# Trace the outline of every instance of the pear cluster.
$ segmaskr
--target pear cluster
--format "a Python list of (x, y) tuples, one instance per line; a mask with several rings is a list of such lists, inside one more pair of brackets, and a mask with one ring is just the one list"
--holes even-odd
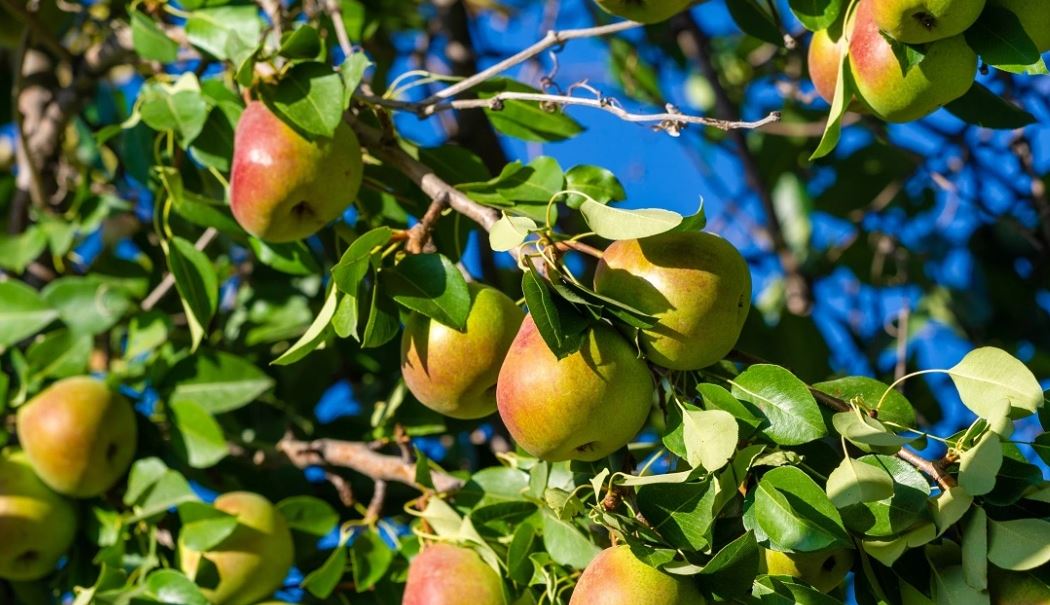
[(75, 377), (57, 381), (18, 409), (16, 428), (21, 449), (10, 449), (0, 452), (0, 579), (26, 581), (38, 579), (50, 573), (72, 544), (77, 526), (76, 508), (71, 498), (92, 498), (105, 493), (117, 483), (130, 466), (136, 451), (137, 429), (134, 412), (129, 402), (100, 381), (89, 377)]
[(647, 362), (672, 370), (698, 370), (720, 361), (736, 343), (750, 308), (751, 276), (745, 260), (731, 244), (716, 235), (698, 232), (673, 232), (642, 239), (617, 241), (607, 248), (595, 272), (594, 291), (654, 317), (656, 324), (637, 333), (642, 352), (611, 324), (598, 322), (588, 327), (577, 350), (560, 359), (545, 342), (533, 317), (522, 312), (510, 298), (489, 286), (470, 285), (472, 303), (465, 330), (459, 331), (416, 313), (407, 319), (401, 345), (402, 374), (408, 388), (422, 404), (448, 416), (463, 419), (481, 418), (497, 411), (516, 443), (529, 454), (548, 461), (600, 459), (624, 447), (638, 432), (648, 418), (655, 395), (655, 384)]
[[(964, 32), (973, 25), (986, 7), (986, 0), (860, 0), (855, 10), (836, 31), (820, 30), (813, 34), (808, 53), (809, 72), (817, 92), (830, 103), (833, 98), (844, 57), (848, 57), (844, 73), (852, 79), (858, 97), (850, 108), (856, 111), (870, 112), (889, 122), (905, 122), (918, 119), (962, 96), (969, 90), (976, 75), (977, 55), (966, 42)], [(1016, 15), (1025, 31), (1042, 53), (1050, 50), (1050, 11), (1040, 0), (987, 0), (987, 6), (1006, 9)], [(889, 39), (918, 48), (925, 58), (906, 69), (899, 58), (901, 48), (896, 49)]]

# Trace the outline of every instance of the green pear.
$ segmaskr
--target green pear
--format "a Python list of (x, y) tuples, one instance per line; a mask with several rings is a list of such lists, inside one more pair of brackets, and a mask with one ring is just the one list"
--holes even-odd
[(646, 603), (657, 605), (704, 605), (706, 601), (691, 580), (685, 577), (676, 577), (665, 573), (639, 560), (632, 552), (629, 546), (623, 545), (606, 549), (590, 562), (580, 577), (568, 605), (635, 605)]
[(137, 428), (135, 414), (128, 400), (108, 388), (104, 382), (90, 377), (73, 377), (58, 381), (41, 392), (17, 411), (17, 431), (20, 441), (37, 475), (56, 492), (73, 497), (88, 498), (102, 494), (114, 485), (125, 473), (134, 459), (137, 441)]
[(265, 497), (249, 492), (231, 492), (220, 496), (213, 502), (216, 509), (237, 517), (238, 524), (235, 530), (219, 544), (206, 552), (194, 551), (179, 542), (180, 562), (182, 571), (201, 586), (202, 593), (213, 605), (249, 605), (269, 596), (280, 587), (293, 563), (293, 545), (291, 533), (283, 516)]
[(471, 549), (442, 543), (436, 543), (425, 547), (410, 563), (402, 605), (506, 605), (502, 583), (498, 574)]
[(977, 57), (961, 34), (928, 44), (925, 49), (925, 58), (918, 64), (911, 67), (905, 74), (891, 46), (879, 31), (871, 12), (879, 0), (861, 0), (856, 13), (854, 30), (850, 43), (850, 64), (854, 80), (861, 98), (878, 116), (889, 122), (905, 122), (918, 119), (966, 93), (972, 85), (977, 70)]
[(988, 0), (989, 6), (1002, 7), (1014, 13), (1020, 21), (1025, 31), (1035, 44), (1040, 53), (1050, 52), (1050, 8), (1046, 0)]
[(633, 346), (611, 327), (600, 323), (588, 329), (579, 350), (559, 360), (542, 338), (531, 315), (527, 315), (507, 354), (499, 374), (496, 394), (499, 413), (514, 440), (527, 452), (543, 460), (558, 461), (573, 459), (591, 461), (600, 459), (623, 447), (642, 427), (651, 409), (654, 387), (647, 365), (637, 355)]
[(874, 20), (878, 28), (896, 40), (909, 44), (922, 44), (944, 39), (961, 34), (977, 20), (985, 6), (985, 0), (877, 0), (872, 7)]
[(1006, 571), (990, 565), (988, 571), (989, 589), (992, 605), (1045, 605), (1050, 604), (1050, 587), (1048, 583), (1050, 574), (1045, 570), (1036, 569), (1024, 572), (1016, 572)]
[(28, 581), (42, 578), (53, 570), (59, 560), (72, 544), (76, 528), (76, 512), (72, 503), (53, 491), (36, 476), (24, 452), (9, 450), (0, 453), (0, 579), (15, 581)]
[(347, 124), (340, 122), (332, 138), (307, 139), (290, 127), (259, 101), (249, 104), (241, 116), (235, 132), (229, 196), (232, 211), (239, 224), (251, 234), (268, 241), (287, 242), (306, 238), (340, 216), (356, 196), (362, 182), (363, 170), (362, 153), (357, 138)]
[(658, 321), (653, 328), (642, 330), (641, 343), (648, 359), (656, 365), (675, 370), (695, 370), (714, 364), (725, 356), (736, 343), (750, 308), (751, 276), (746, 262), (734, 246), (724, 239), (710, 233), (694, 232), (674, 232), (642, 239), (616, 241), (607, 248), (596, 270), (594, 284), (597, 292), (655, 316)]
[(500, 368), (524, 316), (524, 312), (507, 296), (496, 289), (475, 283), (469, 283), (471, 306), (464, 333), (415, 312), (407, 319), (401, 342), (401, 370), (407, 387), (419, 401), (429, 408), (453, 418), (472, 419), (486, 416), (496, 411), (495, 387)]
[(697, 0), (596, 0), (597, 5), (608, 13), (630, 20), (646, 24), (651, 24), (667, 20), (676, 14), (689, 8)]
[(836, 549), (802, 553), (788, 553), (763, 549), (763, 556), (760, 560), (760, 572), (772, 575), (782, 575), (791, 576), (809, 584), (821, 592), (828, 593), (842, 583), (853, 564), (853, 552), (847, 549)]

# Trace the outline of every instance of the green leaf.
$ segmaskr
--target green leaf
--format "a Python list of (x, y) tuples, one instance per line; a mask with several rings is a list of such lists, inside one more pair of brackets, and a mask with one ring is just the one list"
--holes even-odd
[(35, 290), (21, 282), (10, 280), (0, 283), (0, 347), (11, 346), (36, 333), (59, 317), (58, 312), (47, 303)]
[(546, 281), (536, 275), (534, 271), (526, 270), (522, 277), (522, 289), (529, 312), (538, 330), (549, 348), (560, 360), (580, 349), (588, 322), (568, 302), (563, 299), (552, 296)]
[(510, 207), (517, 203), (543, 204), (545, 209), (546, 205), (553, 197), (564, 189), (565, 177), (557, 161), (549, 156), (541, 156), (532, 160), (528, 165), (524, 165), (518, 160), (506, 165), (497, 177), (483, 182), (461, 183), (457, 188), (479, 203), (500, 207)]
[[(201, 93), (195, 78), (191, 74), (172, 87), (153, 84), (144, 86), (139, 98), (141, 103), (139, 111), (143, 121), (151, 128), (160, 132), (171, 131), (175, 133), (181, 146), (186, 147), (201, 133), (208, 116), (209, 108)], [(191, 85), (179, 86), (185, 82), (192, 81)]]
[(712, 527), (715, 520), (716, 488), (710, 480), (705, 482), (669, 483), (650, 484), (640, 488), (638, 494), (638, 507), (651, 526), (666, 540), (677, 548), (700, 551), (706, 549), (710, 544)]
[(291, 31), (285, 33), (282, 37), (280, 46), (278, 50), (278, 55), (291, 59), (322, 59), (323, 43), (316, 29), (308, 25), (303, 24)]
[(209, 603), (195, 584), (179, 571), (167, 569), (153, 571), (146, 579), (146, 594), (156, 599), (157, 602), (175, 605), (208, 605)]
[(166, 314), (158, 311), (152, 311), (133, 316), (129, 323), (127, 340), (123, 356), (128, 360), (150, 352), (164, 344), (168, 339), (172, 324), (170, 317)]
[(200, 552), (207, 552), (220, 544), (236, 529), (238, 522), (236, 516), (228, 514), (202, 502), (187, 502), (177, 506), (182, 526), (179, 535), (179, 544), (193, 550)]
[(538, 228), (537, 223), (530, 218), (511, 216), (503, 213), (500, 219), (495, 222), (489, 232), (489, 242), (492, 249), (498, 252), (505, 252), (513, 249), (524, 243), (531, 231)]
[(471, 304), (471, 296), (464, 277), (452, 262), (442, 254), (415, 254), (404, 259), (392, 269), (384, 272), (388, 292), (396, 302), (411, 310), (418, 312), (445, 325), (460, 331), (465, 331)]
[(715, 593), (724, 596), (741, 595), (750, 589), (759, 565), (760, 551), (753, 532), (748, 531), (723, 547), (706, 563), (700, 573), (706, 586), (710, 586)]
[(964, 96), (945, 104), (944, 108), (963, 121), (986, 128), (1010, 130), (1024, 127), (1037, 121), (1034, 115), (997, 95), (979, 82), (975, 82)]
[(553, 513), (545, 512), (542, 515), (542, 527), (544, 547), (554, 561), (560, 564), (577, 569), (583, 569), (600, 551), (573, 523), (557, 518)]
[(718, 470), (725, 466), (736, 450), (739, 436), (737, 423), (730, 413), (719, 409), (694, 411), (682, 408), (683, 439), (687, 460), (693, 468), (700, 466), (710, 472)]
[(982, 61), (990, 66), (1006, 71), (1019, 74), (1044, 75), (1048, 73), (1047, 67), (1035, 42), (1029, 37), (1017, 15), (1003, 6), (988, 5), (983, 11), (978, 19), (965, 33), (966, 42), (980, 56)]
[(320, 567), (306, 575), (302, 582), (301, 587), (314, 596), (324, 600), (330, 596), (343, 576), (346, 566), (348, 554), (345, 544), (349, 534), (345, 534), (340, 540), (338, 545)]
[(962, 552), (962, 557), (964, 576), (968, 585), (975, 589), (983, 591), (988, 588), (988, 555), (987, 542), (988, 538), (987, 515), (981, 507), (977, 506), (973, 510), (963, 529)]
[(983, 347), (971, 351), (957, 364), (947, 371), (954, 383), (964, 404), (980, 417), (990, 420), (994, 420), (1008, 414), (1015, 418), (1035, 413), (1043, 402), (1043, 392), (1034, 375), (1024, 364), (1003, 350), (992, 347)]
[(41, 293), (44, 299), (57, 310), (64, 323), (74, 332), (92, 335), (100, 334), (112, 328), (130, 308), (130, 302), (123, 292), (91, 278), (71, 277), (64, 277), (51, 282)]
[(368, 531), (358, 535), (350, 549), (350, 554), (355, 591), (361, 592), (371, 589), (387, 572), (395, 557), (395, 552), (389, 548), (377, 532)]
[(93, 340), (90, 335), (77, 333), (67, 329), (58, 329), (35, 340), (26, 351), (25, 358), (34, 379), (57, 378), (64, 378), (84, 373), (88, 365), (93, 346)]
[(900, 391), (890, 390), (886, 384), (873, 378), (861, 376), (850, 376), (813, 384), (814, 389), (858, 406), (865, 411), (871, 411), (883, 400), (878, 410), (878, 421), (891, 423), (904, 427), (913, 427), (917, 425), (914, 407)]
[(193, 401), (183, 400), (172, 402), (169, 407), (171, 411), (175, 430), (174, 441), (175, 448), (188, 462), (192, 468), (209, 468), (224, 458), (228, 452), (226, 440), (221, 427), (204, 407)]
[(206, 328), (217, 310), (218, 302), (218, 278), (211, 262), (205, 254), (195, 248), (193, 244), (179, 237), (173, 237), (168, 246), (168, 263), (189, 321), (194, 351), (204, 337)]
[(262, 89), (263, 97), (269, 106), (293, 128), (309, 136), (331, 138), (342, 120), (345, 107), (343, 103), (343, 81), (340, 75), (323, 62), (303, 62), (295, 65), (285, 73), (276, 86), (267, 86)]
[(400, 321), (397, 306), (385, 291), (385, 287), (378, 279), (378, 273), (373, 285), (368, 313), (362, 338), (362, 346), (366, 348), (375, 348), (387, 343), (398, 335), (400, 328)]
[(842, 509), (842, 517), (847, 527), (852, 531), (874, 537), (886, 537), (895, 535), (909, 529), (919, 520), (929, 515), (927, 503), (930, 493), (930, 487), (924, 476), (908, 463), (894, 456), (882, 455), (868, 455), (859, 458), (858, 462), (870, 465), (890, 473), (894, 481), (892, 497), (872, 502), (864, 502)]
[(287, 522), (290, 529), (318, 537), (324, 537), (335, 528), (339, 521), (338, 513), (326, 501), (310, 496), (294, 496), (283, 499), (275, 505)]
[(842, 436), (865, 451), (870, 452), (890, 454), (894, 453), (910, 440), (889, 431), (882, 423), (862, 412), (854, 410), (834, 414), (832, 421), (835, 430)]
[(585, 200), (580, 206), (580, 211), (591, 230), (601, 237), (612, 240), (620, 240), (642, 238), (667, 232), (678, 226), (684, 218), (678, 213), (661, 209), (624, 209), (612, 207), (589, 200)]
[(942, 534), (949, 528), (963, 518), (973, 503), (973, 496), (959, 486), (955, 486), (943, 492), (934, 500), (930, 504), (938, 535)]
[(261, 36), (261, 22), (258, 15), (258, 9), (253, 5), (243, 5), (212, 8), (204, 8), (193, 12), (186, 22), (185, 30), (188, 39), (191, 44), (219, 59), (236, 59), (244, 54), (244, 48), (255, 48)]
[(973, 588), (967, 584), (962, 567), (957, 565), (948, 566), (932, 564), (931, 568), (935, 596), (937, 605), (989, 605), (989, 595)]
[(731, 381), (733, 395), (758, 407), (770, 423), (762, 431), (773, 441), (781, 445), (797, 445), (816, 440), (827, 434), (827, 429), (817, 403), (805, 384), (786, 369), (775, 365), (759, 364), (751, 367)]
[(813, 161), (824, 157), (831, 153), (837, 145), (840, 138), (843, 118), (847, 112), (851, 101), (855, 94), (854, 86), (852, 80), (848, 54), (843, 52), (842, 59), (838, 66), (836, 85), (828, 117), (823, 134), (817, 148), (811, 155), (809, 159)]
[[(502, 107), (498, 109), (484, 109), (485, 113), (494, 128), (503, 134), (526, 141), (547, 142), (561, 141), (576, 136), (584, 130), (577, 121), (563, 113), (560, 108), (549, 110), (543, 107), (537, 102), (514, 100), (502, 101)], [(480, 99), (488, 99), (502, 92), (537, 93), (542, 92), (520, 82), (502, 77), (498, 77), (488, 80), (475, 88)]]
[(365, 72), (372, 64), (363, 52), (356, 52), (345, 58), (345, 59), (338, 69), (343, 82), (344, 91), (343, 106), (349, 107), (352, 96), (363, 78)]
[(322, 307), (312, 323), (296, 342), (276, 359), (270, 363), (274, 365), (289, 365), (302, 359), (322, 344), (329, 333), (329, 327), (336, 312), (338, 301), (338, 291), (333, 284), (329, 290)]
[(238, 356), (218, 351), (202, 350), (179, 361), (164, 378), (163, 383), (170, 392), (169, 398), (170, 402), (190, 401), (199, 405), (210, 413), (215, 414), (232, 411), (253, 401), (274, 386), (274, 380), (251, 363)]
[(586, 165), (576, 165), (565, 174), (566, 190), (579, 192), (585, 195), (580, 195), (571, 193), (566, 195), (563, 201), (572, 209), (579, 209), (585, 200), (589, 198), (596, 202), (604, 204), (614, 201), (621, 201), (626, 199), (626, 194), (618, 178), (609, 170), (598, 166)]
[(811, 478), (798, 468), (789, 465), (769, 470), (761, 479), (756, 490), (753, 507), (756, 523), (769, 538), (774, 549), (783, 551), (810, 552), (836, 546), (848, 546), (850, 542), (838, 512), (825, 493)]
[(320, 273), (321, 269), (315, 257), (307, 245), (303, 241), (287, 243), (268, 243), (257, 238), (251, 237), (249, 243), (258, 260), (263, 264), (283, 273), (302, 276), (313, 275)]
[(143, 59), (167, 63), (177, 60), (179, 45), (162, 31), (153, 20), (137, 10), (131, 11), (132, 43), (136, 53)]
[(1024, 518), (1006, 521), (989, 521), (988, 559), (991, 563), (1003, 569), (1018, 571), (1030, 570), (1050, 562), (1050, 521), (1036, 518)]
[(789, 5), (793, 13), (807, 30), (815, 31), (827, 29), (837, 21), (844, 7), (844, 0), (789, 0)]
[(0, 267), (20, 274), (24, 272), (26, 268), (44, 253), (48, 243), (47, 236), (44, 229), (31, 226), (25, 232), (16, 235), (0, 233)]
[(988, 430), (975, 445), (961, 454), (959, 472), (959, 485), (971, 495), (976, 496), (985, 495), (994, 489), (997, 475), (1002, 465), (1003, 455), (999, 436)]
[(136, 461), (132, 466), (128, 480), (128, 485), (123, 500), (126, 505), (135, 507), (136, 518), (144, 519), (168, 510), (183, 503), (200, 500), (181, 473), (168, 468), (159, 458), (144, 458)]
[(827, 493), (832, 503), (839, 509), (858, 503), (882, 500), (893, 496), (894, 491), (892, 478), (886, 470), (875, 466), (861, 463), (847, 456), (843, 458), (842, 462), (829, 476), (827, 482)]
[(339, 262), (332, 269), (333, 280), (338, 288), (345, 293), (350, 294), (356, 297), (359, 293), (361, 283), (368, 271), (370, 258), (373, 250), (388, 243), (392, 236), (392, 230), (388, 227), (384, 226), (369, 231), (354, 240), (343, 254)]
[(772, 14), (761, 4), (755, 0), (729, 0), (726, 4), (733, 21), (738, 25), (743, 32), (761, 40), (777, 46), (784, 46), (784, 38)]

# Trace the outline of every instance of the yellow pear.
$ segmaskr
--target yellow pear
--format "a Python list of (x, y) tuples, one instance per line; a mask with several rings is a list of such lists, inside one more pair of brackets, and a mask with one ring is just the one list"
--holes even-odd
[(760, 570), (770, 575), (784, 575), (791, 576), (809, 584), (821, 592), (828, 593), (842, 583), (852, 566), (854, 558), (852, 551), (845, 549), (835, 549), (804, 553), (788, 553), (764, 549), (760, 561)]

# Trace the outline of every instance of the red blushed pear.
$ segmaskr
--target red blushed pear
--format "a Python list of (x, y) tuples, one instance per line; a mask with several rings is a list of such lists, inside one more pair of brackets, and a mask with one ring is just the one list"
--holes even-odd
[(607, 325), (599, 324), (588, 329), (580, 349), (559, 360), (542, 338), (531, 315), (527, 315), (503, 363), (497, 383), (497, 402), (500, 415), (516, 443), (531, 455), (548, 461), (577, 460), (593, 461), (604, 457), (626, 445), (643, 426), (652, 405), (654, 386), (648, 367), (624, 337)]
[(676, 232), (635, 240), (616, 241), (607, 248), (596, 270), (594, 284), (597, 292), (655, 316), (658, 324), (641, 332), (641, 342), (646, 355), (652, 363), (674, 370), (695, 370), (714, 364), (728, 354), (737, 341), (750, 308), (751, 278), (747, 263), (732, 244), (717, 235), (699, 232)]
[(896, 40), (910, 44), (918, 44), (927, 43), (961, 34), (973, 24), (980, 15), (985, 5), (985, 0), (878, 0), (873, 4), (874, 18), (878, 28)]
[(495, 387), (500, 368), (524, 316), (524, 312), (507, 296), (497, 289), (470, 282), (471, 305), (465, 331), (461, 332), (415, 312), (406, 321), (401, 343), (401, 370), (407, 387), (420, 402), (439, 413), (458, 419), (476, 419), (492, 414), (496, 409)]
[(73, 542), (76, 528), (76, 513), (73, 504), (53, 491), (36, 476), (24, 452), (10, 450), (0, 453), (0, 579), (15, 581), (30, 581), (39, 579), (50, 573)]
[(215, 605), (251, 605), (269, 596), (280, 587), (293, 563), (294, 550), (291, 533), (283, 516), (265, 497), (249, 492), (232, 492), (219, 496), (214, 503), (214, 508), (237, 517), (237, 525), (233, 532), (220, 543), (207, 552), (192, 551), (179, 540), (179, 556), (182, 571), (199, 585), (204, 596)]
[(137, 442), (137, 426), (133, 408), (125, 398), (109, 389), (105, 383), (90, 377), (73, 377), (61, 380), (48, 387), (19, 409), (17, 417), (17, 430), (21, 444), (37, 475), (54, 490), (65, 495), (81, 498), (93, 497), (104, 493), (124, 475), (134, 458)]
[(689, 578), (672, 576), (650, 566), (636, 558), (628, 546), (617, 546), (602, 551), (585, 569), (572, 594), (569, 605), (638, 605), (642, 604), (665, 605), (705, 605), (706, 601)]
[[(833, 38), (830, 30), (820, 30), (813, 33), (808, 51), (808, 68), (811, 79), (818, 94), (830, 105), (833, 101), (839, 73), (839, 68), (842, 63), (848, 48), (847, 36), (840, 34), (838, 38)], [(870, 111), (855, 97), (850, 103), (848, 110), (861, 113)], [(843, 70), (849, 76), (848, 63)], [(851, 23), (847, 30), (852, 30)]]
[(965, 94), (972, 85), (977, 70), (977, 57), (961, 34), (925, 45), (925, 58), (905, 74), (889, 42), (883, 37), (874, 19), (874, 7), (881, 0), (861, 0), (855, 16), (854, 31), (850, 41), (850, 63), (854, 80), (862, 100), (880, 117), (889, 122), (905, 122), (918, 119)]
[(426, 546), (410, 563), (402, 605), (506, 605), (502, 583), (496, 572), (472, 549), (441, 543)]
[(240, 225), (252, 235), (271, 242), (288, 242), (306, 238), (340, 216), (357, 195), (363, 176), (362, 154), (357, 138), (347, 124), (341, 122), (332, 137), (308, 140), (285, 123), (259, 101), (248, 104), (236, 127), (229, 196), (233, 214)]

